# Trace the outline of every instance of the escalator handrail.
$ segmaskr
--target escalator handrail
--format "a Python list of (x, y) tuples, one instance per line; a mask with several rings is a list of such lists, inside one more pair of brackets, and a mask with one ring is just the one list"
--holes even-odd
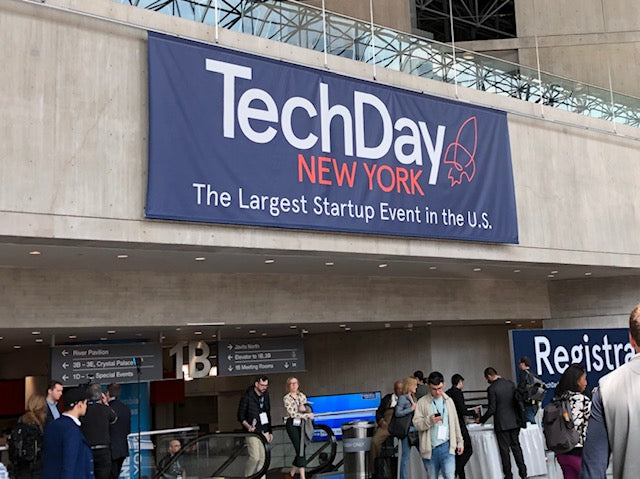
[[(265, 449), (265, 460), (262, 468), (248, 479), (257, 479), (265, 475), (270, 466), (271, 460), (271, 454), (269, 444), (264, 435), (245, 431), (238, 431), (234, 432), (219, 432), (211, 433), (199, 436), (187, 442), (171, 459), (164, 467), (158, 469), (153, 479), (158, 479), (162, 478), (163, 474), (169, 470), (172, 464), (189, 451), (191, 447), (200, 441), (207, 440), (213, 437), (256, 437), (261, 440)], [(330, 447), (328, 460), (326, 464), (322, 464), (316, 467), (307, 469), (308, 476), (311, 476), (328, 470), (332, 470), (335, 466), (333, 463), (337, 455), (337, 440), (333, 431), (330, 427), (323, 424), (314, 424), (314, 430), (321, 430), (327, 435), (327, 439), (324, 445), (311, 456), (309, 460), (313, 459), (321, 452), (328, 447)], [(218, 477), (222, 471), (238, 457), (246, 445), (243, 443), (241, 447), (237, 447), (230, 456), (211, 476)], [(272, 427), (276, 430), (284, 430), (285, 426), (281, 425)]]
[[(323, 446), (319, 449), (310, 457), (306, 459), (310, 461), (326, 448), (330, 446), (330, 451), (328, 461), (326, 464), (322, 464), (313, 468), (306, 468), (306, 472), (309, 477), (329, 470), (333, 470), (334, 465), (333, 463), (337, 455), (337, 440), (332, 429), (328, 425), (314, 423), (314, 430), (322, 430), (327, 436), (327, 440)], [(285, 426), (283, 425), (273, 426), (273, 430), (284, 430)]]
[[(160, 479), (170, 469), (171, 465), (184, 455), (191, 447), (200, 441), (207, 440), (213, 437), (231, 437), (235, 438), (242, 437), (255, 437), (261, 440), (265, 449), (265, 459), (262, 468), (253, 475), (245, 479), (257, 479), (266, 474), (270, 464), (271, 455), (269, 445), (264, 435), (255, 433), (250, 433), (246, 431), (238, 431), (234, 432), (221, 432), (209, 433), (195, 438), (187, 442), (171, 459), (164, 467), (158, 469), (153, 479)], [(235, 460), (245, 446), (243, 443), (242, 447), (236, 449), (231, 455), (229, 459), (222, 465), (225, 467)], [(210, 477), (216, 476), (224, 468), (221, 465)]]

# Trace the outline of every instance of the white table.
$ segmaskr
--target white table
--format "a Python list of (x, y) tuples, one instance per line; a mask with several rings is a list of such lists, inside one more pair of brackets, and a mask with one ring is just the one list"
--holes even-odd
[[(466, 466), (465, 470), (467, 477), (471, 479), (494, 478), (504, 478), (497, 441), (492, 425), (481, 425), (469, 424), (468, 428), (473, 449), (473, 454)], [(544, 436), (541, 429), (538, 425), (528, 424), (528, 428), (520, 430), (519, 439), (529, 477), (547, 474)], [(518, 470), (514, 459), (511, 454), (512, 472), (514, 477), (518, 477)]]

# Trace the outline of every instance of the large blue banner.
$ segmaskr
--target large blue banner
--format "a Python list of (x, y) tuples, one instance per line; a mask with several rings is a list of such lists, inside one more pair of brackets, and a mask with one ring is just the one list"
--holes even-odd
[[(589, 390), (597, 385), (600, 378), (630, 360), (636, 354), (629, 342), (629, 329), (581, 329), (559, 330), (517, 330), (511, 331), (511, 338), (515, 378), (518, 374), (518, 362), (520, 357), (527, 356), (532, 360), (531, 372), (543, 380), (552, 391), (556, 386), (563, 372), (573, 363), (580, 363), (586, 370)], [(552, 393), (546, 393), (545, 402), (552, 399)]]
[(518, 243), (517, 219), (506, 113), (473, 106), (296, 65), (157, 34), (149, 33), (149, 164), (146, 214), (149, 218), (334, 231), (510, 243)]

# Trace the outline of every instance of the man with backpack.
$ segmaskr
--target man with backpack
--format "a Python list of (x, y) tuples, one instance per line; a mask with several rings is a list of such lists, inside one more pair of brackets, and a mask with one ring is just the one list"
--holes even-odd
[(541, 380), (534, 376), (530, 369), (531, 363), (530, 357), (524, 356), (519, 359), (519, 372), (517, 384), (517, 394), (523, 408), (525, 421), (532, 424), (536, 424), (536, 415), (538, 411), (540, 402), (543, 398), (546, 391), (545, 385)]

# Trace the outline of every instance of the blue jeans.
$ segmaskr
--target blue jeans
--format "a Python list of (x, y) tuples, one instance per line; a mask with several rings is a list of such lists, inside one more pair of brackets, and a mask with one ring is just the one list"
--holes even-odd
[(529, 423), (534, 424), (536, 424), (536, 415), (538, 411), (538, 404), (534, 405), (525, 406), (524, 411), (525, 420)]
[(410, 447), (408, 438), (401, 439), (401, 448), (400, 471), (400, 479), (409, 479), (410, 458), (412, 445)]
[(449, 453), (450, 443), (448, 441), (432, 449), (431, 460), (423, 459), (424, 466), (428, 474), (428, 479), (437, 479), (440, 472), (442, 472), (444, 479), (454, 479), (455, 475), (455, 455)]

